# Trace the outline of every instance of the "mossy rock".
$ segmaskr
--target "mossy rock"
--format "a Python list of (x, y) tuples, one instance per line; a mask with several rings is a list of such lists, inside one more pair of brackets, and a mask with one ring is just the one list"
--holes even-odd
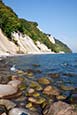
[(36, 82), (32, 81), (30, 84), (30, 87), (36, 89), (37, 91), (41, 91), (43, 89), (41, 85)]
[(70, 86), (61, 85), (61, 89), (67, 91), (76, 89), (74, 87)]
[(25, 84), (21, 84), (19, 87), (20, 90), (23, 91), (21, 90), (26, 90), (26, 88), (27, 88)]
[(38, 81), (40, 84), (46, 85), (50, 84), (50, 82), (47, 78), (41, 77), (43, 78), (39, 78)]
[(34, 92), (33, 95), (33, 97), (39, 97), (40, 95), (40, 93), (36, 92)]
[(61, 95), (60, 95), (56, 97), (58, 100), (64, 100), (68, 97)]
[(31, 102), (30, 102), (28, 103), (27, 103), (25, 107), (27, 108), (31, 108), (33, 106)]
[(41, 97), (36, 98), (32, 97), (29, 97), (28, 100), (29, 101), (35, 104), (39, 104), (38, 105), (43, 103), (47, 100), (45, 98)]

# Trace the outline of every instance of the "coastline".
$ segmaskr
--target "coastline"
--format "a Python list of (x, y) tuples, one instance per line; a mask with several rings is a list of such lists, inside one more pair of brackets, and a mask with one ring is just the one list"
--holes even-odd
[(3, 58), (9, 57), (18, 56), (30, 55), (34, 55), (47, 54), (57, 54), (53, 52), (39, 52), (41, 53), (35, 52), (28, 52), (30, 53), (20, 54), (12, 54), (6, 53), (0, 54), (0, 58), (4, 57)]
[(2, 58), (13, 57), (21, 56), (30, 55), (40, 55), (53, 54), (64, 54), (62, 55), (67, 54), (73, 54), (71, 53), (64, 53), (58, 52), (60, 53), (50, 52), (39, 52), (41, 53), (35, 52), (27, 52), (29, 53), (21, 54), (15, 54), (5, 53), (1, 53), (0, 56), (0, 60), (4, 59)]

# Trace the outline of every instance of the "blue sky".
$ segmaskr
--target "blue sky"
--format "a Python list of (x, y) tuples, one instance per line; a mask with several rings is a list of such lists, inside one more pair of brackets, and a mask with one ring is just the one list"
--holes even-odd
[(31, 21), (35, 21), (38, 22), (39, 26), (43, 31), (43, 32), (52, 34), (52, 36), (53, 36), (65, 43), (74, 51), (72, 52), (77, 52), (77, 42), (76, 44), (77, 40), (77, 0), (3, 0), (5, 4), (11, 7), (16, 13), (20, 18), (24, 18)]

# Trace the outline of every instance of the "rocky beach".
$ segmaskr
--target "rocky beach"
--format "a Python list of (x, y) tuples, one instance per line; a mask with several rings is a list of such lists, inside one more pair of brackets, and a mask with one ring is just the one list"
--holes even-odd
[[(24, 66), (24, 70), (19, 68), (16, 68), (9, 60), (13, 57), (5, 57), (7, 58), (2, 58), (0, 61), (0, 115), (77, 115), (77, 88), (72, 86), (67, 86), (65, 85), (63, 80), (60, 79), (61, 73), (57, 73), (50, 72), (42, 76), (43, 71), (44, 70), (42, 70), (38, 68), (42, 65), (36, 63), (32, 63), (32, 65), (27, 69), (26, 70), (26, 65)], [(67, 74), (64, 76), (73, 76), (73, 74)], [(37, 76), (41, 76), (42, 77), (35, 77)], [(68, 92), (65, 94), (63, 93)], [(67, 80), (66, 82), (68, 82)], [(14, 60), (14, 57), (13, 58)]]
[(66, 1), (66, 2), (61, 1), (55, 2), (54, 0), (46, 1), (41, 1), (37, 0), (32, 1), (28, 0), (22, 2), (21, 0), (19, 1), (13, 0), (11, 3), (10, 0), (0, 0), (0, 115), (77, 115), (77, 53), (72, 53), (74, 52), (72, 51), (77, 52), (77, 46), (75, 42), (76, 40), (76, 35), (77, 37), (76, 31), (77, 29), (75, 28), (76, 24), (75, 19), (77, 22), (76, 18), (76, 6), (75, 1), (70, 3)]

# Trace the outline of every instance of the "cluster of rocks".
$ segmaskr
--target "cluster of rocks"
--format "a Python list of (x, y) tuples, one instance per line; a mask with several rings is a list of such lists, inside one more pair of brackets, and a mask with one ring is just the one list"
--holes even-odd
[[(2, 80), (1, 78), (0, 85), (0, 115), (77, 115), (77, 113), (76, 106), (75, 106), (71, 103), (72, 104), (68, 104), (64, 101), (66, 101), (68, 97), (65, 95), (63, 95), (62, 91), (64, 91), (64, 92), (69, 90), (70, 92), (72, 89), (73, 94), (71, 95), (77, 94), (77, 89), (73, 88), (74, 87), (69, 87), (64, 85), (60, 82), (61, 83), (60, 87), (56, 87), (56, 85), (54, 85), (53, 80), (54, 79), (56, 79), (60, 76), (57, 74), (50, 74), (48, 75), (49, 77), (46, 76), (38, 78), (35, 78), (35, 73), (39, 73), (39, 74), (43, 71), (37, 70), (36, 71), (34, 70), (29, 69), (25, 71), (19, 70), (11, 74), (11, 72), (10, 71), (9, 75), (4, 76), (6, 82), (1, 82)], [(77, 100), (74, 98), (72, 98), (71, 102), (74, 102), (74, 99)], [(34, 65), (36, 64), (32, 65), (35, 67), (37, 67), (40, 65)], [(1, 75), (1, 70), (0, 73)], [(51, 77), (53, 78), (52, 80)]]

